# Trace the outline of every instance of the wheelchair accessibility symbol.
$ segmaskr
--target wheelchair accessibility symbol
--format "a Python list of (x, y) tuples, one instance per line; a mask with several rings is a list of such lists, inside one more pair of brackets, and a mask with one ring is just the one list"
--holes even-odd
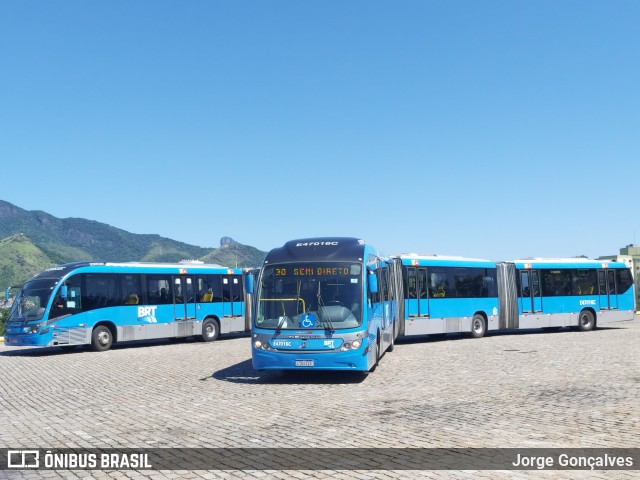
[(314, 315), (309, 314), (305, 314), (301, 319), (300, 324), (302, 328), (315, 328), (316, 318)]

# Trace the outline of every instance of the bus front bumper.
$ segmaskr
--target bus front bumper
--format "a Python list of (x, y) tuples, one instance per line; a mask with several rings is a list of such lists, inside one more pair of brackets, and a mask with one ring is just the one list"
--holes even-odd
[(31, 334), (5, 334), (5, 346), (49, 346), (51, 343), (51, 338), (47, 335), (43, 335), (36, 333)]
[(320, 353), (316, 353), (296, 351), (274, 351), (252, 348), (252, 364), (254, 369), (259, 370), (334, 370), (367, 371), (367, 355), (362, 345), (359, 349), (347, 351)]

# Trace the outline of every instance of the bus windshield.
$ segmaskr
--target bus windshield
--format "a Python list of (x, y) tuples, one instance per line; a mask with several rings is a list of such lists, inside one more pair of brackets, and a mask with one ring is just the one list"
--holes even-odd
[(362, 322), (362, 265), (352, 263), (321, 262), (306, 262), (264, 266), (259, 288), (256, 321), (256, 327), (275, 330), (288, 329), (327, 329), (332, 330), (358, 327)]
[(58, 279), (45, 279), (41, 280), (36, 280), (28, 282), (19, 290), (15, 298), (9, 317), (8, 321), (13, 322), (17, 321), (22, 322), (26, 322), (34, 320), (39, 320), (43, 318), (48, 301), (54, 288), (58, 282)]

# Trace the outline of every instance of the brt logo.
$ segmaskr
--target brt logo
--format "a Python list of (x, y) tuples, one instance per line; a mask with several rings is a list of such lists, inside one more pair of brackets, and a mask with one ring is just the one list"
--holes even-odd
[(155, 314), (156, 312), (157, 306), (148, 306), (144, 307), (138, 307), (138, 316), (139, 318), (146, 317), (151, 317), (155, 318)]

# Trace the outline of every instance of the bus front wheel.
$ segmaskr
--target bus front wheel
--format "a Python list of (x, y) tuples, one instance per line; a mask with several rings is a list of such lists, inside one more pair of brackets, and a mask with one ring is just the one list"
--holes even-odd
[(484, 318), (481, 314), (477, 314), (472, 318), (471, 333), (472, 338), (479, 338), (483, 337), (486, 331), (486, 323)]
[(202, 337), (205, 342), (211, 342), (217, 339), (220, 330), (217, 321), (213, 319), (208, 319), (203, 322), (202, 331)]
[(113, 335), (111, 331), (106, 325), (100, 325), (95, 327), (92, 333), (92, 346), (94, 350), (99, 352), (108, 350), (111, 346), (113, 342)]
[(579, 331), (588, 331), (593, 330), (595, 324), (595, 320), (594, 316), (592, 312), (588, 310), (584, 310), (579, 313), (578, 325), (577, 327)]

